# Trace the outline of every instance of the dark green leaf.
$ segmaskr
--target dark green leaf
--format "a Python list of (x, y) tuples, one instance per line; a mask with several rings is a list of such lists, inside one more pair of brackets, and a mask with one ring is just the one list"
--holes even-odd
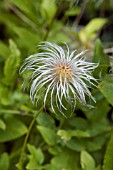
[(10, 141), (14, 139), (18, 138), (25, 134), (27, 131), (27, 129), (25, 125), (20, 121), (15, 118), (6, 117), (4, 121), (6, 125), (6, 129), (4, 130), (0, 129), (0, 142), (5, 142)]
[(106, 75), (106, 76), (98, 86), (100, 90), (105, 97), (112, 106), (113, 104), (113, 75)]
[(51, 116), (44, 112), (43, 112), (40, 114), (39, 115), (37, 118), (37, 121), (39, 125), (51, 128), (55, 128), (55, 124), (54, 120)]
[(104, 99), (106, 98), (102, 98), (102, 99), (97, 100), (95, 105), (93, 106), (95, 107), (90, 109), (82, 106), (81, 105), (81, 109), (84, 113), (86, 117), (90, 120), (95, 121), (95, 122), (100, 120), (101, 119), (105, 118), (107, 114), (110, 110), (110, 108), (109, 104), (107, 100)]
[(88, 123), (86, 119), (79, 117), (73, 117), (69, 119), (68, 120), (69, 125), (71, 125), (73, 127), (83, 130), (87, 128), (88, 127)]
[(98, 66), (93, 73), (96, 78), (100, 78), (101, 76), (101, 78), (105, 76), (108, 70), (109, 65), (108, 64), (108, 60), (104, 52), (101, 41), (99, 40), (100, 39), (96, 40), (94, 52), (93, 62), (96, 63), (100, 64)]
[(52, 158), (51, 163), (52, 167), (54, 167), (54, 170), (62, 170), (60, 169), (64, 170), (62, 169), (71, 170), (80, 170), (79, 164), (78, 162), (79, 158), (79, 154), (73, 151), (68, 150), (70, 149), (65, 149), (65, 147), (58, 155)]
[(111, 136), (111, 137), (108, 143), (108, 144), (104, 158), (103, 170), (113, 170), (113, 132)]

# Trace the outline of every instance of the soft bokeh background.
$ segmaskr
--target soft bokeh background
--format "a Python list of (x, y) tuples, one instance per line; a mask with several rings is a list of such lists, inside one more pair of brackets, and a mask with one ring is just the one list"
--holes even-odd
[(99, 63), (99, 67), (95, 70), (94, 75), (99, 81), (99, 85), (92, 90), (92, 94), (95, 98), (97, 103), (88, 102), (94, 106), (94, 108), (90, 109), (81, 105), (78, 103), (72, 116), (69, 109), (67, 112), (67, 118), (63, 117), (57, 112), (57, 116), (53, 114), (51, 109), (48, 104), (45, 109), (38, 116), (30, 134), (23, 160), (23, 170), (105, 170), (113, 170), (113, 144), (112, 127), (113, 123), (112, 119), (113, 101), (113, 78), (112, 71), (113, 61), (112, 57), (113, 49), (113, 0), (29, 0), (0, 0), (0, 170), (16, 170), (16, 164), (18, 163), (24, 139), (31, 121), (43, 102), (38, 103), (37, 107), (32, 105), (29, 98), (29, 91), (23, 92), (21, 85), (26, 75), (20, 76), (19, 74), (19, 70), (23, 60), (31, 54), (37, 52), (37, 44), (45, 40), (56, 43), (60, 45), (65, 42), (69, 45), (71, 50), (79, 49), (80, 50), (88, 49), (89, 51), (86, 55), (90, 61)]

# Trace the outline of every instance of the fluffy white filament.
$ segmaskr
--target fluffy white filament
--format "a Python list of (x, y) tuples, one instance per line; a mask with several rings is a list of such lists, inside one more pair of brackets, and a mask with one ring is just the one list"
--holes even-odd
[[(97, 64), (89, 62), (86, 62), (84, 57), (81, 56), (87, 51), (82, 51), (82, 52), (76, 55), (76, 51), (74, 51), (70, 53), (67, 44), (66, 47), (67, 49), (65, 50), (61, 47), (55, 44), (48, 42), (43, 42), (38, 45), (39, 53), (32, 55), (25, 59), (25, 61), (22, 66), (20, 70), (21, 73), (25, 72), (24, 71), (29, 73), (29, 76), (26, 77), (25, 82), (29, 83), (30, 83), (30, 96), (31, 100), (33, 103), (37, 103), (39, 99), (39, 94), (42, 88), (43, 88), (44, 97), (43, 102), (44, 100), (44, 106), (46, 105), (47, 97), (48, 99), (49, 97), (52, 110), (55, 112), (55, 106), (53, 105), (56, 105), (58, 109), (61, 113), (65, 115), (64, 111), (68, 108), (66, 106), (67, 104), (71, 105), (75, 105), (77, 100), (84, 105), (86, 105), (86, 100), (85, 96), (87, 95), (88, 96), (94, 100), (89, 90), (89, 86), (87, 85), (94, 85), (93, 82), (96, 82), (95, 78), (91, 75), (92, 71), (97, 67)], [(25, 83), (23, 84), (25, 87)]]

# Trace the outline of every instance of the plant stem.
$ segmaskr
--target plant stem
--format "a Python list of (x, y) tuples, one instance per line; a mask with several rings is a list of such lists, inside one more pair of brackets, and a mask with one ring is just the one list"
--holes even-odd
[(43, 39), (43, 41), (46, 41), (48, 37), (50, 32), (55, 19), (57, 17), (59, 10), (59, 8), (58, 8), (55, 13), (55, 14), (51, 20), (50, 25), (49, 23), (48, 29)]
[(76, 24), (76, 28), (77, 27), (85, 11), (87, 3), (90, 1), (88, 0), (85, 1), (84, 0), (81, 8), (81, 12), (80, 13), (73, 23), (73, 28)]
[(55, 17), (52, 18), (54, 19), (52, 19), (47, 31), (44, 37), (43, 41), (46, 41), (50, 32), (51, 28), (53, 24), (54, 20)]
[(38, 116), (40, 112), (43, 108), (42, 106), (37, 112), (31, 122), (28, 128), (28, 131), (25, 137), (24, 141), (20, 155), (19, 161), (17, 165), (17, 167), (19, 170), (23, 170), (23, 166), (22, 168), (23, 163), (23, 159), (26, 146), (29, 136), (29, 135), (34, 124), (36, 119)]

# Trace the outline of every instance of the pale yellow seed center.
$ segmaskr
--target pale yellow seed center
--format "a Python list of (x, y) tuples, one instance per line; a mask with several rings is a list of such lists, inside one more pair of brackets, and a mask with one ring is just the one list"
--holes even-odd
[(63, 81), (66, 76), (66, 79), (70, 80), (72, 73), (72, 69), (68, 64), (66, 65), (60, 64), (56, 66), (56, 74), (58, 79), (61, 74), (62, 77), (62, 79)]

